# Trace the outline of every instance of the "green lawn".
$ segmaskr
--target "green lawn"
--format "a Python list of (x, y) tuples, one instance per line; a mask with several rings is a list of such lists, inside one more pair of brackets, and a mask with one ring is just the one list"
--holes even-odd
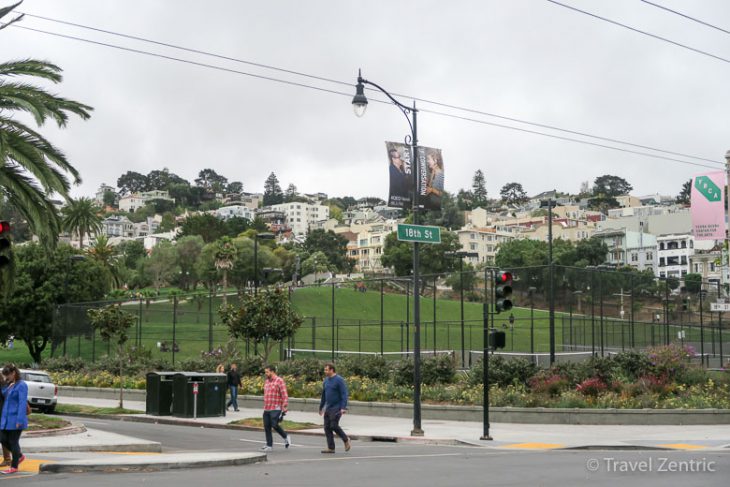
[[(381, 334), (384, 352), (400, 352), (413, 349), (414, 333), (412, 299), (403, 294), (385, 293), (382, 298), (379, 289), (370, 288), (365, 294), (349, 288), (334, 289), (334, 306), (331, 286), (298, 288), (292, 295), (293, 305), (306, 319), (292, 341), (292, 348), (321, 350), (324, 357), (329, 357), (334, 342), (336, 350), (363, 352), (381, 352)], [(173, 351), (160, 351), (156, 344), (166, 342), (171, 348), (174, 337), (180, 349), (174, 353), (176, 362), (188, 358), (197, 358), (209, 348), (209, 333), (214, 348), (228, 341), (227, 329), (219, 323), (217, 311), (221, 304), (221, 296), (200, 303), (181, 297), (173, 320), (173, 302), (164, 299), (150, 304), (133, 302), (124, 305), (126, 310), (139, 316), (138, 324), (130, 330), (130, 345), (140, 343), (155, 355), (172, 361)], [(435, 305), (432, 296), (421, 297), (422, 350), (460, 350), (461, 345), (461, 314), (459, 300), (437, 299)], [(506, 330), (506, 351), (531, 352), (545, 353), (549, 351), (548, 312), (535, 309), (531, 316), (530, 308), (516, 307), (512, 311), (515, 317), (514, 327), (509, 326), (509, 312), (495, 315), (496, 328)], [(590, 350), (594, 341), (600, 351), (600, 317), (592, 323), (589, 317), (556, 313), (556, 351)], [(70, 336), (65, 343), (66, 356), (82, 356), (88, 360), (97, 359), (108, 352), (108, 344), (100, 340), (98, 334)], [(464, 302), (464, 340), (466, 350), (482, 350), (482, 303)], [(603, 329), (605, 347), (630, 347), (632, 337), (629, 323), (605, 319)], [(636, 346), (664, 342), (663, 327), (654, 327), (638, 324), (634, 328), (634, 342)], [(26, 363), (31, 361), (24, 344), (16, 339), (14, 350), (0, 349), (0, 361)], [(685, 329), (685, 341), (698, 341), (699, 329)], [(69, 322), (84, 320), (85, 309), (77, 309)], [(670, 339), (676, 340), (678, 327), (671, 326)], [(276, 346), (272, 359), (279, 359), (279, 350)], [(236, 296), (228, 296), (228, 303), (236, 303)], [(57, 355), (62, 355), (64, 350), (62, 344), (57, 350)], [(307, 352), (298, 352), (296, 356), (312, 355)], [(245, 343), (241, 342), (240, 347), (245, 351)], [(706, 332), (706, 342), (712, 339)], [(45, 354), (50, 356), (50, 344)], [(563, 347), (563, 343), (577, 345)]]

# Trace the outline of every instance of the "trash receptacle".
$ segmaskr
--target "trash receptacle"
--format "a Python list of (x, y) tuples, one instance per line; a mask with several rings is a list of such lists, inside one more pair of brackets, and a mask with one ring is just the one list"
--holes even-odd
[[(173, 381), (173, 392), (172, 415), (178, 417), (200, 417), (225, 416), (225, 384), (226, 376), (223, 374), (209, 373), (179, 372), (174, 374)], [(222, 403), (220, 397), (222, 395)]]
[(146, 414), (163, 416), (172, 414), (173, 392), (173, 380), (174, 372), (149, 372), (146, 377)]

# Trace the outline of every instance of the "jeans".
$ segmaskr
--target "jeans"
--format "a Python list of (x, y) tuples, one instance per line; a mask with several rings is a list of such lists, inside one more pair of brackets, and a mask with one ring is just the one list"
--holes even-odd
[(342, 414), (339, 410), (326, 410), (323, 415), (324, 419), (324, 428), (328, 449), (333, 450), (335, 449), (334, 432), (346, 443), (349, 439), (339, 425)]
[(226, 406), (226, 408), (230, 407), (231, 405), (233, 406), (235, 411), (238, 411), (239, 408), (237, 402), (237, 396), (238, 386), (233, 385), (229, 385), (229, 386), (231, 397), (229, 401)]
[(263, 413), (263, 421), (267, 446), (273, 447), (272, 429), (276, 431), (282, 438), (286, 439), (287, 434), (279, 424), (279, 418), (282, 410), (265, 410)]
[(22, 455), (19, 442), (22, 430), (3, 430), (0, 434), (0, 440), (3, 446), (12, 452), (12, 461), (11, 466), (17, 469), (19, 460)]

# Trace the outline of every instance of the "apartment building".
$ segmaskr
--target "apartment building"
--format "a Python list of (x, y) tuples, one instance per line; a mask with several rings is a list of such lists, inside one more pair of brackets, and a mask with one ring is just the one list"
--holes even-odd
[(456, 231), (462, 250), (470, 252), (476, 252), (479, 257), (470, 257), (465, 260), (474, 265), (481, 263), (494, 264), (499, 244), (513, 240), (517, 238), (518, 234), (503, 228), (497, 227), (489, 228), (465, 228)]
[(119, 199), (119, 210), (127, 212), (133, 212), (142, 207), (152, 200), (165, 200), (173, 202), (175, 201), (174, 199), (169, 197), (169, 193), (167, 191), (157, 190), (135, 193), (127, 195)]
[(657, 237), (651, 234), (639, 232), (623, 229), (605, 230), (594, 233), (593, 237), (601, 240), (607, 245), (609, 250), (606, 259), (606, 263), (617, 266), (631, 266), (640, 271), (647, 269), (651, 269), (656, 275), (657, 269)]
[(214, 211), (217, 218), (225, 220), (236, 217), (242, 218), (253, 221), (255, 212), (250, 208), (246, 206), (242, 205), (232, 205), (230, 206), (225, 206), (218, 209)]
[(324, 220), (328, 220), (330, 209), (328, 206), (298, 202), (292, 202), (273, 205), (268, 209), (280, 212), (284, 215), (285, 219), (287, 225), (295, 235), (306, 235), (309, 229), (309, 225)]
[(658, 272), (659, 277), (672, 277), (681, 278), (693, 271), (705, 275), (709, 279), (721, 279), (721, 270), (717, 264), (720, 253), (718, 248), (713, 254), (713, 249), (716, 245), (715, 241), (709, 240), (700, 240), (696, 241), (690, 233), (662, 235), (657, 238)]
[(355, 270), (359, 272), (374, 272), (379, 273), (385, 271), (381, 262), (385, 241), (389, 234), (396, 231), (397, 222), (391, 221), (374, 224), (365, 230), (357, 233), (349, 232), (341, 232), (340, 235), (344, 236), (350, 240), (347, 247), (348, 257), (355, 262)]

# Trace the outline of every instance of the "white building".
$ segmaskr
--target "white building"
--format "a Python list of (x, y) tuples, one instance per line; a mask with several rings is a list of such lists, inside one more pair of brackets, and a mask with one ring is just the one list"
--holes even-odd
[(225, 220), (236, 217), (244, 218), (251, 221), (254, 219), (254, 210), (246, 206), (242, 205), (232, 205), (219, 208), (215, 211), (215, 215), (219, 218)]
[(133, 212), (146, 205), (146, 203), (152, 200), (166, 200), (174, 203), (174, 199), (169, 197), (169, 193), (167, 191), (157, 190), (150, 191), (130, 194), (119, 199), (119, 210), (127, 212)]
[(309, 229), (309, 225), (321, 221), (329, 219), (330, 208), (328, 206), (304, 203), (302, 202), (292, 202), (272, 205), (269, 209), (284, 213), (287, 225), (295, 235), (306, 235)]
[(462, 250), (470, 252), (476, 252), (479, 256), (475, 258), (467, 258), (466, 261), (475, 265), (481, 263), (494, 264), (499, 244), (513, 240), (517, 237), (517, 235), (504, 229), (491, 227), (493, 228), (466, 228), (456, 231)]
[(110, 238), (117, 237), (131, 238), (134, 237), (134, 224), (126, 216), (112, 215), (102, 221), (102, 234), (103, 234)]
[(709, 251), (715, 246), (715, 242), (711, 240), (702, 240), (696, 241), (690, 233), (676, 234), (662, 235), (657, 238), (658, 272), (659, 277), (670, 277), (683, 278), (687, 273), (695, 272), (692, 267), (693, 259), (698, 272), (709, 278), (716, 278), (719, 271), (714, 264), (716, 258), (710, 257), (692, 259), (698, 251)]
[(115, 193), (115, 200), (117, 199), (116, 194), (115, 188), (106, 184), (107, 183), (102, 183), (99, 188), (95, 194), (94, 201), (99, 207), (104, 207), (104, 195), (108, 192)]
[(608, 247), (608, 253), (606, 257), (606, 263), (618, 266), (630, 266), (635, 268), (640, 271), (650, 269), (656, 276), (657, 248), (657, 237), (651, 234), (642, 232), (636, 232), (622, 228), (616, 229), (605, 230), (594, 233), (593, 238), (597, 238), (604, 242)]

